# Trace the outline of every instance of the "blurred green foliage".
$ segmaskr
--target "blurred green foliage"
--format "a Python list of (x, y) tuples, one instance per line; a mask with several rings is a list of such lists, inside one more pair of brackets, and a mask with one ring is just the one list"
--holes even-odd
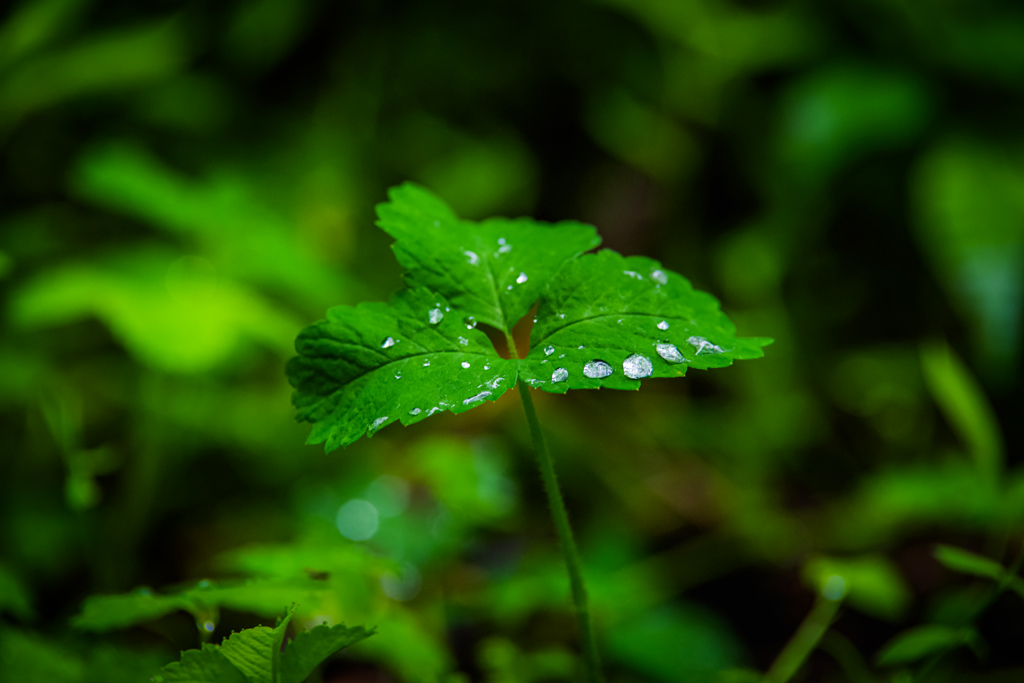
[(1021, 349), (1024, 296), (1024, 11), (1012, 0), (930, 2), (753, 0), (506, 2), (120, 2), (113, 0), (19, 0), (0, 13), (0, 679), (69, 682), (146, 680), (185, 651), (273, 620), (297, 602), (292, 634), (325, 622), (377, 627), (377, 634), (327, 661), (311, 681), (571, 681), (578, 665), (567, 588), (519, 408), (510, 396), (473, 411), (383, 433), (330, 456), (303, 444), (308, 430), (294, 423), (283, 369), (296, 334), (334, 305), (389, 298), (401, 276), (372, 212), (387, 188), (407, 178), (425, 185), (467, 218), (526, 215), (595, 224), (608, 246), (626, 255), (647, 254), (717, 295), (740, 331), (777, 339), (762, 361), (675, 382), (647, 381), (641, 392), (576, 392), (537, 399), (580, 542), (609, 681), (758, 681), (838, 575), (846, 588), (832, 624), (796, 675), (801, 681), (998, 681), (1024, 677), (1017, 641), (1024, 624), (1017, 574), (1024, 515)]

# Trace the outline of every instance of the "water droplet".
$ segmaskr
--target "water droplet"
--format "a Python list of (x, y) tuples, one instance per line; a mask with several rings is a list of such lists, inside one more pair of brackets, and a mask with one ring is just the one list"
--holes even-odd
[(533, 378), (525, 380), (529, 385), (534, 387), (539, 385), (543, 383), (543, 381)]
[(667, 284), (668, 280), (667, 276), (665, 272), (661, 270), (656, 270), (651, 273), (651, 278), (657, 282), (661, 284)]
[(559, 357), (559, 359), (564, 358), (566, 354), (560, 354)]
[(516, 279), (516, 283), (521, 284), (527, 282), (528, 278), (528, 276), (524, 273), (526, 272), (521, 272), (517, 278)]
[(418, 415), (423, 411), (419, 408), (415, 408), (409, 411), (410, 416), (411, 415)]
[(635, 279), (642, 280), (642, 276), (638, 273), (633, 271), (630, 271), (626, 270), (628, 271), (623, 271), (625, 275), (626, 275)]
[(671, 363), (677, 363), (686, 362), (686, 360), (679, 350), (675, 345), (668, 343), (660, 343), (656, 345), (657, 353), (665, 360)]
[(477, 265), (479, 262), (479, 256), (475, 252), (466, 250), (462, 252), (467, 258), (467, 262), (471, 265)]
[(507, 253), (511, 251), (512, 247), (509, 245), (503, 245), (501, 246), (500, 246), (497, 253), (500, 255), (501, 254)]
[(391, 337), (389, 336), (381, 343), (381, 348), (388, 348), (395, 345), (396, 341)]
[(425, 359), (423, 363), (423, 367), (427, 367), (430, 366), (430, 361), (429, 359)]
[(651, 361), (647, 358), (638, 354), (634, 354), (623, 360), (623, 370), (625, 375), (632, 379), (638, 379), (650, 376), (653, 372), (653, 367)]
[(442, 408), (438, 407), (434, 407), (430, 408), (427, 413), (427, 416), (430, 416), (442, 410)]
[(468, 329), (475, 329), (477, 325), (476, 319), (472, 316), (468, 316), (463, 321), (467, 328)]
[(430, 311), (428, 315), (429, 322), (432, 324), (437, 324), (441, 322), (444, 316), (443, 312), (439, 308), (435, 308)]
[(483, 370), (489, 370), (491, 366), (490, 365), (485, 363)]
[(470, 368), (471, 366), (469, 362), (465, 361), (464, 360), (461, 364), (462, 367), (466, 369)]
[(513, 287), (512, 285), (508, 285), (507, 288), (508, 291), (511, 291)]
[(203, 623), (203, 629), (211, 634), (215, 629), (215, 623), (208, 620)]
[(483, 399), (491, 395), (492, 391), (484, 391), (477, 394), (467, 399), (463, 400), (463, 404), (467, 405)]
[(506, 243), (506, 238), (502, 237), (500, 238), (498, 238), (498, 244), (501, 245), (505, 245)]
[(544, 351), (545, 355), (550, 355), (554, 353), (555, 349), (553, 346), (549, 345), (550, 346), (545, 347)]
[(598, 379), (606, 377), (612, 374), (613, 370), (612, 366), (605, 362), (600, 360), (592, 360), (585, 365), (583, 372), (589, 378)]
[(557, 368), (553, 373), (551, 379), (552, 382), (561, 382), (567, 380), (569, 375), (568, 371), (564, 368)]
[(664, 331), (669, 329), (669, 324), (667, 321), (663, 320), (657, 324), (657, 328)]
[(491, 381), (486, 384), (492, 389), (496, 389), (498, 385), (506, 379), (500, 376), (495, 378)]
[(369, 428), (371, 433), (376, 431), (380, 429), (388, 419), (388, 416), (383, 416), (373, 421)]
[(558, 319), (565, 319), (565, 315), (564, 313), (560, 313), (558, 317), (560, 318)]
[(720, 347), (712, 343), (703, 337), (692, 336), (687, 339), (688, 343), (695, 347), (696, 351), (695, 355), (699, 355), (702, 351), (706, 350), (712, 353), (722, 353), (724, 350)]
[(395, 374), (395, 379), (397, 380), (401, 379), (401, 374), (400, 372)]
[(585, 346), (581, 345), (579, 347), (578, 345), (578, 350), (585, 350)]
[(465, 338), (460, 336), (458, 339), (459, 343), (463, 345), (468, 345), (469, 341), (469, 340)]

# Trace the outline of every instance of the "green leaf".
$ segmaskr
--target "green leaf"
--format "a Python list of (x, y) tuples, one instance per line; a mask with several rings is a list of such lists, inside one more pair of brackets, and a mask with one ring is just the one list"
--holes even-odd
[(531, 334), (531, 348), (521, 368), (521, 377), (532, 386), (561, 394), (570, 389), (598, 388), (637, 389), (641, 377), (681, 377), (689, 367), (700, 369), (729, 366), (733, 360), (762, 357), (761, 347), (771, 342), (764, 338), (735, 338), (735, 327), (721, 311), (713, 296), (693, 289), (687, 279), (663, 267), (656, 261), (642, 257), (624, 257), (608, 249), (573, 261), (552, 280), (540, 301), (536, 323)]
[(219, 646), (204, 644), (200, 650), (189, 650), (182, 652), (180, 662), (173, 662), (162, 668), (159, 674), (153, 677), (154, 683), (245, 683), (247, 679), (226, 657)]
[(305, 329), (295, 342), (299, 355), (288, 362), (288, 379), (297, 390), (293, 401), (298, 409), (298, 419), (315, 423), (307, 443), (326, 443), (327, 451), (346, 445), (397, 420), (408, 426), (444, 409), (459, 414), (486, 400), (494, 400), (516, 383), (516, 363), (499, 357), (484, 332), (468, 328), (444, 298), (421, 288), (397, 292), (389, 304), (367, 302), (356, 307), (336, 307), (328, 310), (328, 318)]
[(935, 557), (942, 564), (948, 568), (961, 573), (997, 580), (1001, 579), (1005, 573), (1004, 567), (994, 560), (962, 549), (944, 545), (937, 545), (935, 552)]
[(379, 226), (396, 239), (393, 248), (400, 264), (407, 268), (405, 279), (410, 288), (424, 286), (445, 296), (465, 315), (503, 331), (510, 331), (539, 297), (546, 283), (567, 262), (601, 242), (593, 226), (571, 221), (549, 224), (526, 218), (512, 219), (492, 218), (478, 223), (459, 219), (445, 203), (422, 187), (407, 182), (389, 192), (390, 202), (378, 205)]
[(166, 615), (182, 610), (194, 610), (194, 605), (185, 595), (157, 595), (147, 588), (140, 588), (130, 593), (117, 595), (95, 595), (87, 597), (84, 602), (81, 613), (71, 619), (72, 626), (84, 630), (102, 632), (156, 620)]
[(959, 629), (942, 625), (926, 625), (913, 628), (898, 635), (883, 647), (876, 658), (879, 665), (890, 666), (912, 663), (933, 654), (978, 640), (972, 629)]
[(223, 641), (221, 648), (223, 655), (239, 670), (243, 673), (248, 683), (277, 683), (281, 657), (281, 650), (288, 624), (294, 613), (293, 606), (273, 629), (263, 626), (247, 629), (233, 634)]
[(342, 625), (329, 626), (321, 625), (298, 634), (285, 650), (281, 660), (280, 683), (302, 683), (321, 662), (339, 650), (365, 639), (374, 634), (372, 629), (368, 631), (361, 626), (349, 628)]

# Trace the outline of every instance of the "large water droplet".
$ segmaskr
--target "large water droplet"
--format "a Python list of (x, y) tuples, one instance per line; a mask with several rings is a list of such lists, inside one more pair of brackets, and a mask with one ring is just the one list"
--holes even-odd
[(389, 336), (381, 343), (381, 348), (388, 348), (395, 345), (396, 341), (391, 337)]
[(429, 359), (425, 359), (423, 363), (423, 367), (429, 367), (430, 365), (430, 361)]
[(462, 252), (467, 258), (467, 262), (471, 265), (477, 265), (479, 262), (479, 257), (476, 253), (467, 250)]
[(555, 348), (553, 346), (549, 345), (549, 346), (545, 347), (544, 351), (545, 355), (550, 355), (554, 353), (555, 352)]
[(663, 320), (657, 324), (657, 328), (664, 331), (669, 329), (669, 324), (667, 321)]
[(668, 343), (660, 343), (656, 345), (657, 353), (665, 360), (671, 363), (679, 363), (687, 361), (675, 345)]
[(418, 415), (423, 411), (419, 408), (415, 408), (409, 411), (410, 416), (411, 415)]
[(561, 382), (567, 380), (569, 375), (568, 371), (564, 368), (557, 368), (553, 373), (551, 379), (552, 382)]
[(623, 371), (626, 376), (632, 379), (638, 379), (650, 376), (653, 372), (653, 367), (651, 361), (647, 358), (638, 354), (634, 354), (623, 360)]
[(431, 310), (428, 314), (428, 319), (431, 324), (437, 324), (441, 322), (444, 316), (444, 315), (440, 308), (436, 308)]
[(471, 366), (470, 362), (464, 361), (462, 363), (461, 361), (461, 366), (466, 369), (470, 368)]
[(665, 272), (661, 270), (656, 270), (651, 273), (651, 278), (657, 282), (661, 284), (667, 284), (668, 280), (667, 276)]
[(478, 394), (467, 399), (463, 400), (463, 404), (467, 405), (478, 401), (483, 399), (491, 395), (492, 391), (483, 391)]
[(600, 360), (593, 360), (585, 364), (583, 372), (589, 378), (598, 379), (606, 377), (612, 374), (613, 370), (612, 366), (605, 362)]
[(383, 416), (373, 421), (369, 428), (370, 432), (372, 433), (380, 429), (388, 419), (388, 416)]
[(696, 351), (695, 355), (699, 355), (703, 351), (707, 351), (711, 353), (722, 353), (724, 350), (720, 347), (712, 343), (703, 337), (696, 336), (692, 336), (687, 339), (688, 343), (695, 347)]
[(469, 316), (464, 319), (464, 323), (468, 329), (472, 329), (476, 328), (477, 324), (476, 320), (473, 316)]
[(526, 272), (521, 272), (517, 278), (516, 279), (516, 283), (521, 284), (525, 283), (528, 279), (528, 276), (524, 273)]

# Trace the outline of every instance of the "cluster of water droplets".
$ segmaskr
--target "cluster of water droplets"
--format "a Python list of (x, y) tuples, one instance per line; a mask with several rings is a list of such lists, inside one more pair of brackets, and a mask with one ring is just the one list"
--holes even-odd
[(508, 245), (506, 239), (503, 237), (497, 240), (498, 244), (498, 248), (494, 255), (496, 259), (502, 254), (510, 252), (512, 248), (511, 245)]

